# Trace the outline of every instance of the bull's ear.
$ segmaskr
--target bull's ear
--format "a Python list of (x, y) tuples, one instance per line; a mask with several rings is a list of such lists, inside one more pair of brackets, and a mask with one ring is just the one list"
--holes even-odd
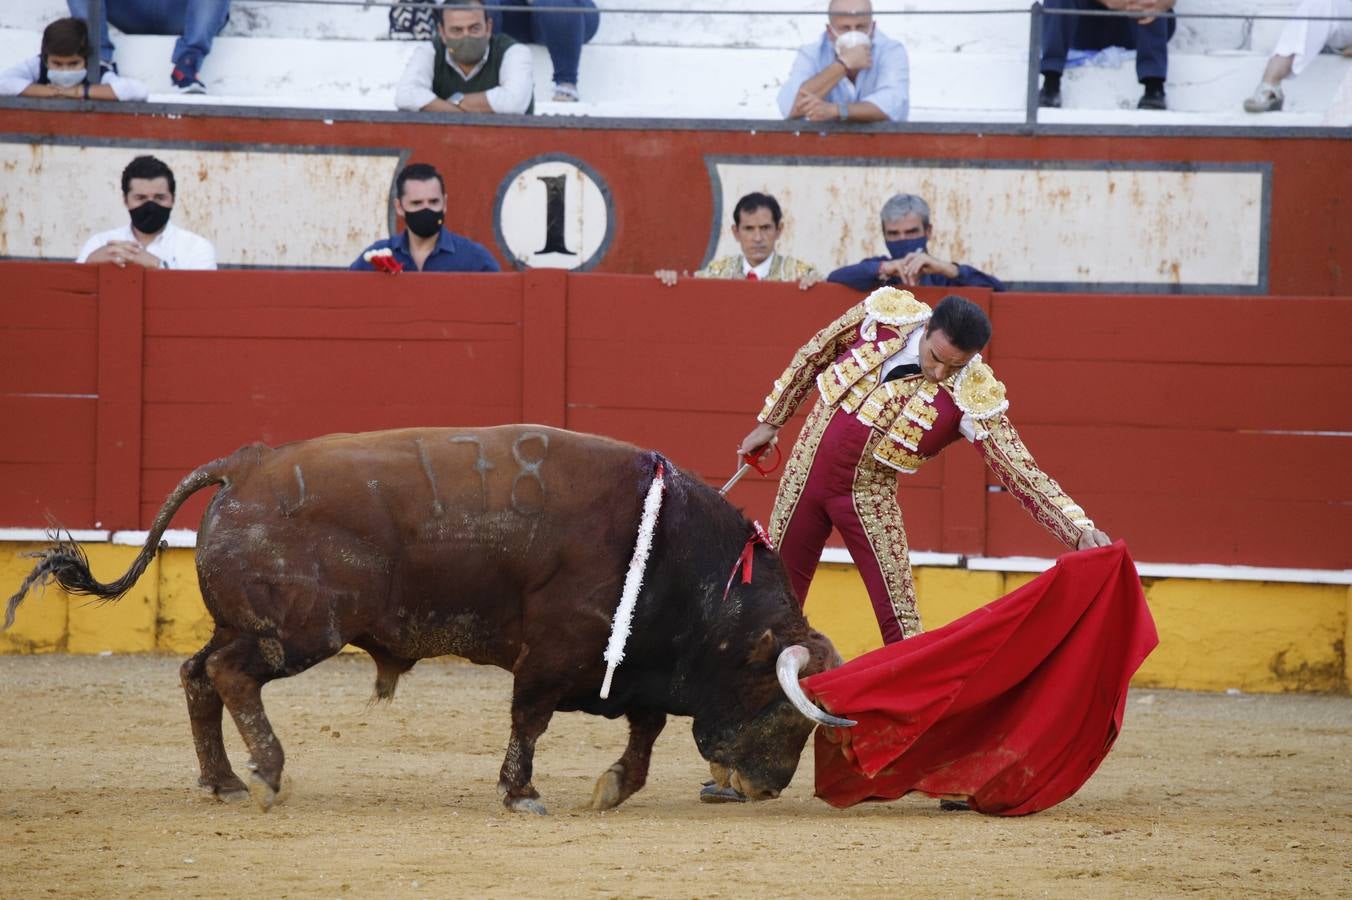
[(777, 659), (780, 650), (779, 643), (770, 629), (766, 629), (756, 641), (748, 657), (748, 662), (752, 664), (771, 663)]

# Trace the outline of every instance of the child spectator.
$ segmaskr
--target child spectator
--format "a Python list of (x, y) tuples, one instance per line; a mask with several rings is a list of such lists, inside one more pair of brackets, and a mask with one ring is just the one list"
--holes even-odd
[(105, 101), (144, 101), (149, 96), (146, 87), (140, 82), (109, 72), (105, 73), (101, 84), (90, 84), (86, 64), (90, 48), (87, 24), (79, 18), (63, 18), (50, 23), (44, 30), (39, 54), (0, 72), (0, 96), (82, 99)]

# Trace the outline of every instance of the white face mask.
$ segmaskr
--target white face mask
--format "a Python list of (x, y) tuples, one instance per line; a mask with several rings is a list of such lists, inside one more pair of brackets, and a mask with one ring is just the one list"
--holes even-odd
[(839, 54), (852, 47), (871, 44), (871, 34), (858, 31), (847, 31), (838, 35), (831, 29), (832, 35), (836, 37), (835, 45), (836, 53)]
[(72, 70), (48, 70), (47, 76), (50, 83), (60, 87), (71, 87), (80, 84), (86, 80), (87, 69), (81, 68)]

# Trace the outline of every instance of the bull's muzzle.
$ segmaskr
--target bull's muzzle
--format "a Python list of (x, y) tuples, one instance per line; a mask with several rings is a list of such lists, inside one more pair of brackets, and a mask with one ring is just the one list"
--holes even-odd
[(799, 712), (810, 720), (819, 724), (840, 728), (851, 727), (858, 723), (854, 720), (837, 717), (827, 713), (818, 707), (808, 698), (799, 681), (799, 674), (810, 660), (810, 654), (807, 648), (800, 645), (792, 645), (783, 649), (777, 659), (776, 670), (779, 683), (788, 700)]

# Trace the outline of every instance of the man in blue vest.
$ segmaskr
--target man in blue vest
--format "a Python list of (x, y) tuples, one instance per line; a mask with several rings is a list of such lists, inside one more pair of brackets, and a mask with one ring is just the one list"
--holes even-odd
[(396, 88), (395, 101), (398, 109), (454, 114), (467, 113), (532, 114), (534, 78), (530, 50), (504, 34), (495, 34), (481, 0), (444, 0), (437, 9), (437, 34), (430, 43), (416, 47)]
[(425, 163), (414, 163), (405, 167), (396, 178), (396, 209), (405, 220), (406, 229), (394, 237), (373, 243), (348, 267), (355, 271), (372, 271), (380, 268), (372, 261), (379, 256), (387, 256), (397, 262), (402, 271), (417, 272), (499, 272), (501, 267), (482, 245), (447, 230), (444, 226), (446, 198), (443, 178), (435, 168)]

